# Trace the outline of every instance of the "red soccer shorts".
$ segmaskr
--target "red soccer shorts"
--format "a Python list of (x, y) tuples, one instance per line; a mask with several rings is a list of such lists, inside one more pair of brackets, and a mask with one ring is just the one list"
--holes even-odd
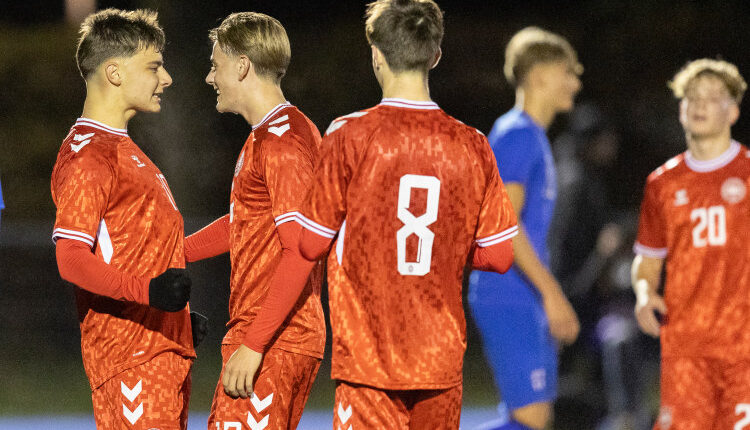
[(191, 383), (190, 371), (193, 363), (192, 359), (183, 357), (173, 353), (167, 352), (158, 355), (149, 361), (140, 365), (124, 371), (110, 379), (92, 392), (92, 396), (95, 420), (98, 429), (119, 429), (136, 430), (140, 429), (183, 430), (187, 428), (188, 409)]
[(363, 429), (418, 430), (455, 429), (459, 428), (462, 394), (462, 384), (447, 389), (431, 390), (383, 390), (367, 386), (337, 381), (336, 389), (333, 426), (333, 430), (350, 430)]
[(731, 362), (723, 360), (700, 358), (683, 358), (669, 357), (662, 360), (661, 381), (661, 410), (654, 427), (655, 430), (706, 430), (719, 429), (750, 430), (750, 360)]
[[(285, 351), (277, 348), (272, 348), (264, 355), (259, 374), (255, 380), (253, 396), (247, 399), (233, 399), (225, 394), (222, 383), (223, 369), (216, 387), (208, 423), (209, 430), (238, 430), (262, 428), (267, 429), (295, 429), (300, 419), (314, 380), (320, 366), (321, 360), (317, 358)], [(222, 354), (224, 366), (239, 345), (222, 345)]]

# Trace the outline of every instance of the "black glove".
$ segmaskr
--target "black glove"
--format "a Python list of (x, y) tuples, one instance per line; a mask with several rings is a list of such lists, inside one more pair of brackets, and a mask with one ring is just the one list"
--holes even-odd
[(190, 313), (192, 332), (193, 346), (196, 347), (200, 344), (207, 334), (208, 330), (208, 318), (201, 314), (197, 312), (191, 311)]
[(182, 310), (187, 304), (190, 294), (191, 281), (185, 269), (170, 268), (156, 278), (151, 279), (149, 286), (149, 305), (168, 312), (174, 312)]

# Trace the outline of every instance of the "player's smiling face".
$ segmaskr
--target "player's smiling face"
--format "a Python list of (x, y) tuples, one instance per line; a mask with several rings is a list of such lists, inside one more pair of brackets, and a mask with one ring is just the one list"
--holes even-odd
[(680, 103), (680, 121), (685, 131), (695, 138), (710, 137), (728, 133), (731, 127), (739, 116), (739, 109), (723, 81), (715, 76), (709, 74), (695, 77), (685, 90), (685, 96)]
[(212, 66), (205, 80), (207, 84), (211, 85), (217, 93), (217, 100), (216, 109), (220, 112), (236, 112), (232, 95), (234, 94), (233, 85), (236, 81), (236, 71), (237, 67), (236, 62), (232, 57), (228, 55), (219, 47), (218, 43), (214, 43), (212, 51), (211, 62)]
[(122, 76), (122, 88), (126, 103), (129, 109), (145, 112), (159, 112), (161, 108), (161, 95), (166, 87), (172, 84), (172, 79), (164, 67), (161, 52), (156, 51), (152, 46), (138, 51), (135, 55), (122, 60), (121, 66)]

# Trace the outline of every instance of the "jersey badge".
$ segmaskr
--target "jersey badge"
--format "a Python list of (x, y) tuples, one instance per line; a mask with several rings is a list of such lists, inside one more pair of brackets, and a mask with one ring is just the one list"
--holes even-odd
[(74, 152), (78, 153), (83, 147), (90, 143), (91, 139), (95, 133), (94, 132), (87, 134), (83, 135), (77, 134), (74, 135), (73, 140), (77, 142), (82, 142), (78, 144), (71, 143), (71, 148)]
[(234, 173), (234, 177), (237, 177), (243, 166), (244, 162), (244, 149), (243, 149), (236, 164), (236, 165)]
[(727, 202), (731, 204), (735, 204), (743, 200), (746, 194), (746, 187), (744, 182), (740, 179), (736, 177), (730, 177), (724, 181), (721, 187), (721, 195), (723, 199)]
[(689, 201), (686, 189), (680, 189), (675, 192), (674, 205), (675, 207), (680, 206), (686, 205)]
[(139, 167), (144, 167), (146, 164), (140, 161), (136, 155), (131, 155), (131, 159), (136, 162), (138, 168)]

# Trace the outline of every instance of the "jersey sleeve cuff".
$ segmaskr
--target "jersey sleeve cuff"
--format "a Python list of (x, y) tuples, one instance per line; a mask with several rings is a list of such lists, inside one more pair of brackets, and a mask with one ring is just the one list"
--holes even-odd
[(667, 257), (667, 248), (654, 248), (646, 246), (638, 242), (636, 242), (633, 247), (634, 254), (637, 254), (652, 258), (658, 258), (662, 259)]
[(311, 220), (300, 213), (298, 213), (296, 217), (296, 221), (304, 228), (308, 230), (326, 238), (332, 238), (336, 235), (337, 231), (319, 224)]
[(55, 228), (52, 235), (52, 240), (55, 244), (59, 238), (71, 239), (76, 240), (83, 242), (87, 244), (93, 248), (94, 244), (94, 239), (91, 235), (81, 232), (73, 230), (59, 228)]
[(285, 222), (295, 221), (298, 216), (299, 216), (299, 212), (295, 211), (291, 211), (293, 212), (288, 212), (283, 214), (279, 216), (274, 219), (275, 224), (277, 227), (282, 224), (287, 223)]
[(518, 225), (514, 225), (514, 226), (494, 235), (489, 236), (482, 238), (477, 239), (476, 242), (477, 246), (482, 247), (486, 247), (494, 245), (509, 239), (517, 235), (519, 231)]

